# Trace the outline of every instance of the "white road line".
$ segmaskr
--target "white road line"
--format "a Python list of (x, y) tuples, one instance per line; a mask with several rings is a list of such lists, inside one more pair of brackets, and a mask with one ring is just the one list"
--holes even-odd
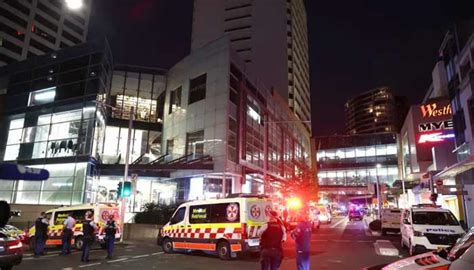
[(119, 259), (108, 261), (108, 263), (113, 263), (123, 261), (129, 259), (127, 258), (123, 258)]
[(145, 255), (140, 255), (132, 257), (133, 258), (141, 258), (151, 256), (148, 254), (143, 254)]
[(339, 239), (341, 240), (333, 240), (331, 241), (338, 242), (352, 242), (349, 240)]
[(334, 263), (342, 263), (342, 261), (340, 260), (336, 260), (331, 259), (327, 260), (327, 262)]
[(93, 263), (85, 265), (80, 265), (79, 268), (83, 268), (88, 267), (99, 265), (102, 263), (99, 262), (97, 263)]
[(347, 220), (346, 219), (345, 217), (344, 219), (342, 219), (331, 226), (330, 228), (334, 228), (340, 224), (341, 223)]
[(157, 255), (164, 254), (164, 252), (157, 252), (155, 253), (150, 254), (152, 255)]
[(53, 254), (49, 255), (44, 255), (41, 257), (45, 258), (52, 257), (56, 257), (59, 255), (57, 254)]
[(61, 270), (72, 270), (74, 268), (70, 267), (66, 267), (68, 268), (64, 268)]

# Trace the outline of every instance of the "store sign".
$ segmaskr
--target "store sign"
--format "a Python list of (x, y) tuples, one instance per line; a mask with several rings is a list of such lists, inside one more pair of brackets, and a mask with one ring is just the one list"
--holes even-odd
[(451, 139), (455, 137), (454, 133), (450, 132), (446, 133), (440, 132), (434, 132), (436, 133), (421, 134), (418, 141), (419, 144), (429, 143), (438, 142), (442, 142), (448, 139)]
[(2, 163), (4, 164), (0, 164), (0, 179), (9, 180), (22, 180), (41, 181), (49, 179), (49, 171), (43, 169), (39, 169), (26, 167), (22, 165), (16, 164)]
[(452, 114), (451, 104), (442, 105), (442, 107), (439, 103), (433, 102), (435, 103), (425, 104), (420, 106), (421, 113), (423, 118), (437, 117), (442, 116), (451, 116)]
[(424, 123), (418, 125), (419, 132), (424, 132), (440, 130), (448, 129), (452, 129), (453, 127), (453, 121), (451, 120), (447, 120), (443, 121), (440, 121)]

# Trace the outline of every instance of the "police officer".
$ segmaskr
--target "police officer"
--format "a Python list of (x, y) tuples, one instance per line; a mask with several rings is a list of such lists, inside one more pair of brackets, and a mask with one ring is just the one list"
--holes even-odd
[(81, 260), (83, 262), (89, 262), (89, 256), (90, 250), (95, 238), (95, 230), (97, 229), (97, 225), (94, 223), (93, 218), (93, 214), (91, 211), (87, 211), (85, 215), (85, 218), (83, 224), (83, 236), (84, 234), (83, 242), (83, 246)]
[(303, 212), (298, 214), (298, 223), (295, 229), (292, 233), (292, 237), (295, 241), (296, 253), (296, 262), (298, 270), (310, 270), (310, 246), (312, 227), (305, 212)]
[(107, 248), (107, 255), (106, 259), (111, 259), (113, 254), (114, 244), (116, 231), (117, 227), (116, 223), (114, 219), (114, 215), (112, 213), (109, 217), (105, 226), (105, 240)]
[(71, 252), (71, 242), (74, 226), (75, 228), (76, 221), (73, 217), (73, 216), (72, 212), (69, 212), (67, 217), (63, 224), (62, 248), (62, 253), (59, 255), (63, 255), (70, 254)]
[(46, 219), (46, 214), (45, 212), (41, 212), (40, 217), (37, 218), (35, 222), (35, 246), (34, 257), (38, 257), (44, 254), (44, 249), (48, 234), (48, 226), (49, 222), (47, 218)]
[(261, 270), (275, 270), (279, 269), (282, 259), (283, 253), (282, 244), (286, 239), (286, 231), (280, 220), (279, 220), (275, 211), (270, 211), (269, 215), (269, 222), (262, 226), (262, 228), (258, 231), (261, 236), (260, 242), (261, 260)]

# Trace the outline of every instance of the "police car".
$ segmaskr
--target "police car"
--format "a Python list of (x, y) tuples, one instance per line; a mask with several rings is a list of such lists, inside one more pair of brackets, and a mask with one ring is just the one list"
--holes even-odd
[(259, 251), (259, 245), (260, 239), (258, 233), (259, 229), (267, 222), (267, 215), (272, 209), (272, 203), (269, 199), (262, 197), (240, 195), (234, 198), (202, 200), (194, 201), (181, 204), (175, 212), (170, 220), (159, 232), (157, 243), (162, 246), (164, 252), (169, 253), (179, 250), (186, 251), (198, 250), (215, 253), (222, 259), (229, 259), (232, 257), (236, 257), (238, 253)]
[[(116, 235), (116, 239), (120, 239), (121, 231), (119, 209), (115, 203), (99, 203), (95, 204), (86, 204), (67, 207), (60, 207), (46, 211), (47, 219), (49, 220), (48, 231), (48, 238), (46, 242), (46, 246), (50, 246), (61, 245), (62, 243), (63, 224), (70, 212), (76, 221), (76, 224), (73, 230), (73, 234), (72, 241), (74, 246), (77, 250), (81, 250), (83, 245), (83, 238), (82, 225), (86, 212), (89, 211), (93, 212), (94, 221), (98, 226), (99, 228), (105, 225), (110, 215), (114, 215), (114, 220), (116, 220), (118, 227)], [(28, 232), (29, 239), (28, 240), (30, 247), (34, 249), (35, 241), (35, 226), (33, 225)], [(105, 246), (104, 240), (105, 234), (98, 234), (99, 230), (97, 232), (97, 240), (104, 248)]]
[(400, 227), (401, 235), (401, 245), (408, 248), (410, 255), (414, 255), (431, 250), (435, 250), (444, 248), (448, 248), (455, 244), (458, 238), (462, 236), (465, 232), (456, 218), (448, 209), (424, 205), (418, 205), (404, 210), (401, 216), (401, 223)]

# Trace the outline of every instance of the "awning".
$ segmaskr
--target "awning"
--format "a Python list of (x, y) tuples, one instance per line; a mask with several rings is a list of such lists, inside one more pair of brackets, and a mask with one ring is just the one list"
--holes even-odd
[(474, 157), (470, 156), (469, 158), (464, 159), (464, 160), (452, 165), (449, 167), (443, 170), (437, 174), (432, 178), (436, 179), (444, 179), (451, 178), (455, 176), (460, 173), (464, 172), (472, 168), (474, 168)]

